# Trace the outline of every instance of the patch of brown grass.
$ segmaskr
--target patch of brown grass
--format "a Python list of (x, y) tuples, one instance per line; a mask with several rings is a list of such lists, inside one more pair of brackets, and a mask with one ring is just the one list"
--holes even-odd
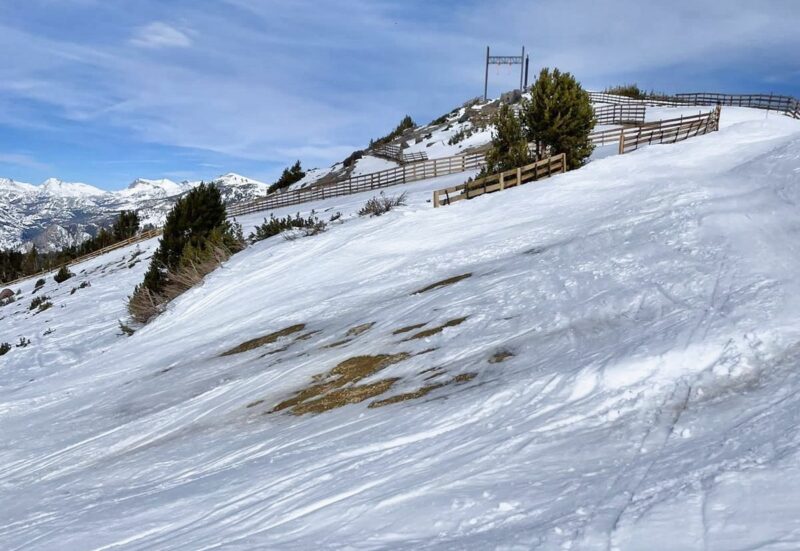
[(313, 384), (297, 392), (290, 398), (276, 405), (270, 412), (276, 412), (288, 409), (295, 415), (301, 415), (307, 413), (320, 413), (349, 404), (358, 403), (386, 392), (399, 379), (391, 378), (360, 386), (356, 383), (392, 365), (411, 357), (407, 352), (389, 355), (357, 356), (343, 361), (326, 373), (312, 376)]
[[(477, 376), (477, 373), (464, 373), (456, 376), (447, 382), (428, 384), (414, 391), (393, 396), (384, 399), (371, 402), (368, 407), (371, 408), (376, 408), (417, 399), (424, 397), (435, 390), (446, 387), (452, 384), (463, 384), (472, 380)], [(444, 372), (438, 372), (433, 376), (438, 376), (444, 374)], [(432, 368), (435, 369), (442, 369), (440, 368)]]
[(368, 407), (371, 408), (375, 408), (382, 407), (406, 401), (422, 398), (434, 390), (444, 387), (447, 383), (439, 383), (422, 387), (416, 391), (400, 394), (384, 399), (371, 402)]
[(370, 329), (375, 325), (375, 321), (370, 323), (366, 323), (352, 328), (347, 331), (346, 337), (353, 337), (358, 336), (364, 333)]
[(467, 373), (459, 374), (452, 379), (452, 382), (456, 384), (462, 384), (471, 381), (477, 377), (477, 373), (471, 372)]
[(510, 358), (515, 356), (514, 354), (508, 351), (499, 351), (489, 358), (488, 362), (491, 364), (501, 363)]
[(336, 348), (344, 345), (350, 343), (352, 339), (343, 339), (345, 340), (338, 341), (325, 346), (324, 348), (328, 349), (332, 348)]
[(297, 341), (305, 341), (309, 339), (316, 334), (320, 333), (321, 331), (322, 330), (317, 330), (315, 331), (311, 331), (299, 336), (294, 340)]
[(305, 324), (298, 324), (283, 329), (267, 335), (246, 341), (220, 355), (221, 356), (227, 356), (241, 353), (261, 347), (265, 345), (273, 343), (279, 339), (301, 331), (305, 329)]
[(421, 339), (429, 337), (437, 334), (441, 332), (446, 328), (457, 326), (459, 325), (468, 319), (468, 316), (464, 316), (466, 317), (456, 318), (448, 321), (440, 326), (418, 332), (404, 340), (407, 341)]
[(428, 324), (427, 323), (427, 322), (404, 327), (396, 330), (391, 334), (396, 335), (406, 333), (423, 327)]
[(454, 284), (468, 278), (472, 276), (472, 272), (464, 274), (445, 279), (429, 285), (410, 294), (412, 295), (421, 294), (435, 289)]
[(315, 400), (296, 405), (291, 411), (296, 415), (300, 415), (308, 413), (321, 413), (350, 404), (355, 404), (380, 395), (389, 390), (399, 379), (397, 378), (389, 378), (371, 384), (359, 385), (353, 386), (332, 391)]

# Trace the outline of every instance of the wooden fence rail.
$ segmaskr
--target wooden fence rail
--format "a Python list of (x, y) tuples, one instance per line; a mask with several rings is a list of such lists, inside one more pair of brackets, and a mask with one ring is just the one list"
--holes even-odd
[(695, 106), (714, 105), (746, 107), (780, 112), (795, 119), (800, 119), (800, 100), (790, 96), (770, 94), (729, 94), (702, 92), (677, 94), (673, 96), (657, 96), (638, 99), (599, 92), (589, 92), (590, 98), (593, 103), (621, 105), (682, 106)]
[(395, 161), (401, 164), (424, 161), (428, 159), (426, 152), (419, 152), (407, 153), (398, 145), (387, 144), (378, 147), (372, 150), (373, 155)]
[(320, 186), (272, 195), (246, 203), (228, 206), (228, 216), (236, 216), (298, 204), (306, 202), (348, 195), (426, 179), (479, 169), (485, 164), (484, 153), (473, 153), (413, 163), (379, 172), (358, 176), (327, 186)]
[[(615, 143), (619, 143), (621, 140), (630, 142), (637, 137), (652, 131), (663, 128), (665, 129), (678, 127), (685, 129), (694, 125), (706, 125), (710, 118), (716, 117), (717, 125), (719, 121), (719, 111), (713, 110), (706, 113), (700, 113), (690, 116), (684, 116), (647, 123), (633, 128), (618, 128), (594, 132), (590, 135), (590, 139), (594, 146), (600, 146)], [(652, 143), (665, 143), (653, 141)]]
[(609, 125), (618, 124), (643, 124), (645, 120), (646, 105), (638, 104), (611, 104), (599, 106), (594, 108), (596, 120), (597, 124)]
[[(69, 261), (67, 264), (72, 265), (78, 264), (100, 256), (112, 251), (143, 241), (159, 236), (163, 231), (160, 229), (146, 231), (127, 239), (97, 250)], [(23, 281), (49, 273), (58, 268), (51, 268), (7, 282), (0, 284), (4, 287), (9, 287)]]
[(433, 204), (434, 208), (473, 198), (488, 193), (499, 191), (549, 177), (554, 174), (566, 172), (566, 158), (563, 153), (524, 166), (474, 180), (460, 185), (433, 191)]
[(686, 118), (681, 120), (663, 121), (657, 126), (644, 126), (627, 133), (623, 132), (620, 137), (619, 148), (619, 154), (624, 154), (635, 150), (644, 145), (674, 143), (719, 130), (721, 109), (718, 105), (713, 111), (697, 116)]

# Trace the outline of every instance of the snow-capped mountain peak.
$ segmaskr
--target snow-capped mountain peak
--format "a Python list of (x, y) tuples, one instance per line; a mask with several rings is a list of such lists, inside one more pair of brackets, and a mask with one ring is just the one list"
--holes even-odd
[(150, 193), (160, 197), (167, 196), (177, 195), (185, 191), (185, 187), (169, 179), (149, 179), (139, 178), (130, 184), (122, 193), (127, 194), (135, 194)]
[(48, 195), (64, 197), (82, 197), (102, 195), (108, 193), (91, 185), (80, 183), (74, 183), (66, 182), (56, 178), (49, 178), (42, 183), (39, 187), (40, 192)]

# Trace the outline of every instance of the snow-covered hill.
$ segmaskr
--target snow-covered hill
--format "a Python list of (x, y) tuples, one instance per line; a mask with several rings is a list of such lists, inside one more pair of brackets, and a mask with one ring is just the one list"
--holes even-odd
[[(31, 294), (33, 281), (22, 284), (18, 302), (0, 309), (0, 341), (32, 340), (0, 358), (0, 549), (470, 549), (771, 550), (800, 548), (800, 317), (800, 123), (781, 116), (725, 107), (719, 133), (597, 160), (577, 171), (437, 210), (428, 203), (432, 189), (461, 182), (462, 174), (397, 188), (409, 192), (409, 205), (376, 219), (353, 216), (370, 194), (331, 199), (303, 206), (326, 216), (344, 214), (325, 234), (289, 241), (276, 237), (250, 247), (175, 302), (163, 316), (131, 337), (118, 336), (117, 320), (124, 318), (124, 298), (141, 278), (155, 240), (72, 267), (78, 277)], [(27, 309), (32, 297), (47, 294), (54, 306), (40, 313)], [(248, 229), (263, 216), (241, 219)]]
[[(187, 182), (177, 183), (167, 179), (154, 180), (138, 179), (123, 190), (115, 192), (107, 192), (85, 184), (64, 182), (56, 179), (49, 179), (38, 186), (0, 178), (0, 248), (19, 248), (32, 242), (42, 250), (54, 250), (79, 243), (95, 234), (101, 226), (109, 225), (120, 210), (129, 209), (138, 210), (145, 224), (160, 225), (176, 199), (201, 182)], [(267, 184), (239, 175), (231, 173), (212, 180), (221, 189), (224, 199), (230, 203), (248, 200), (265, 195), (268, 188)]]

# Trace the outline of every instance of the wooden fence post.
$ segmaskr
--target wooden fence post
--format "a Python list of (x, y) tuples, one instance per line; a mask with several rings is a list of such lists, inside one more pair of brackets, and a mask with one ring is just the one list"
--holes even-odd
[[(500, 191), (504, 190), (505, 189), (504, 180), (504, 173), (502, 172), (501, 171), (499, 179)], [(485, 184), (484, 187), (485, 189)]]
[(522, 185), (522, 174), (521, 176), (522, 171), (521, 167), (518, 167), (517, 170), (517, 181), (516, 185), (518, 186)]
[(620, 131), (619, 149), (618, 154), (622, 155), (625, 151), (625, 135), (623, 130), (621, 133)]
[(437, 209), (440, 205), (440, 200), (439, 193), (441, 193), (437, 190), (433, 192), (433, 207)]

